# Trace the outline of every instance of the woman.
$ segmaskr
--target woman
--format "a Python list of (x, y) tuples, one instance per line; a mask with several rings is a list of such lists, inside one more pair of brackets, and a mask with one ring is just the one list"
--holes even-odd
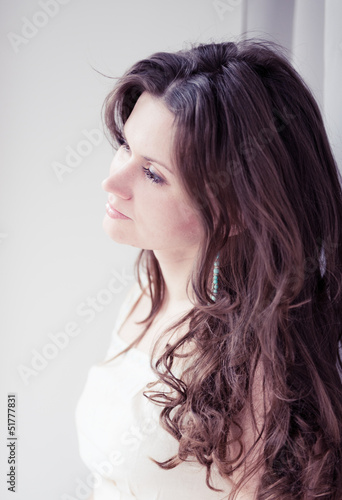
[(342, 330), (342, 199), (341, 178), (332, 155), (318, 108), (308, 88), (275, 45), (252, 40), (240, 42), (201, 45), (175, 53), (158, 53), (133, 65), (117, 83), (105, 102), (105, 123), (118, 148), (103, 186), (109, 197), (103, 228), (114, 241), (143, 249), (137, 261), (137, 282), (122, 307), (104, 363), (92, 368), (76, 413), (82, 456), (94, 473), (94, 499), (182, 499), (342, 499), (342, 390), (338, 347)]

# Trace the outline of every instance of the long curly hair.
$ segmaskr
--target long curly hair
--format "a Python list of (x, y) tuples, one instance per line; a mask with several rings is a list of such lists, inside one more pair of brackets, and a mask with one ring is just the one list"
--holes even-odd
[[(174, 53), (160, 52), (136, 63), (118, 80), (104, 102), (105, 124), (115, 145), (123, 143), (123, 127), (140, 95), (145, 91), (159, 99), (175, 115), (174, 158), (183, 184), (202, 220), (206, 235), (189, 279), (196, 298), (192, 309), (167, 331), (176, 330), (187, 322), (187, 331), (178, 340), (168, 344), (152, 369), (168, 390), (145, 391), (145, 396), (163, 407), (160, 416), (161, 425), (179, 441), (179, 453), (164, 462), (155, 461), (162, 468), (169, 469), (192, 457), (206, 467), (208, 488), (215, 489), (211, 482), (212, 465), (217, 466), (221, 475), (229, 479), (237, 471), (239, 478), (230, 496), (234, 499), (250, 476), (259, 475), (257, 494), (259, 500), (342, 499), (342, 396), (340, 346), (342, 330), (342, 181), (330, 148), (320, 112), (311, 92), (277, 45), (253, 39), (236, 42), (201, 44)], [(143, 332), (123, 353), (136, 344), (148, 330), (163, 303), (165, 288), (162, 272), (152, 250), (142, 250), (136, 263), (137, 279), (142, 289), (141, 271), (146, 274), (152, 303)], [(241, 418), (247, 408), (254, 437), (250, 443), (245, 438)], [(218, 288), (214, 301), (211, 294), (213, 266), (219, 252)], [(182, 361), (183, 370), (180, 378), (172, 370), (176, 358)]]

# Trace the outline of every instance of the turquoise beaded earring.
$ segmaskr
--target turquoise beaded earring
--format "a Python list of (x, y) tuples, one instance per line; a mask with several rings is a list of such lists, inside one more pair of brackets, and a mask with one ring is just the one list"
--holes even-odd
[(217, 254), (214, 264), (213, 275), (212, 292), (211, 299), (214, 301), (216, 301), (216, 297), (218, 288), (218, 284), (219, 264), (219, 254)]

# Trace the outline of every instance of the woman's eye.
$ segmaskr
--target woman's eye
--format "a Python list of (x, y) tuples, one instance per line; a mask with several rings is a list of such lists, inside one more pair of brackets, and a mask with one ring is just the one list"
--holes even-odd
[(162, 179), (155, 174), (156, 173), (151, 172), (150, 168), (144, 167), (142, 167), (144, 171), (147, 178), (148, 178), (153, 182), (157, 184), (161, 184), (164, 182), (163, 179)]
[[(152, 171), (151, 172), (151, 167), (142, 167), (146, 177), (152, 182), (160, 185), (164, 183), (164, 180)], [(119, 142), (119, 149), (128, 153), (132, 152), (131, 151), (130, 148), (128, 144), (124, 139), (120, 139)]]
[(118, 146), (117, 150), (123, 150), (128, 152), (130, 151), (130, 147), (129, 146), (125, 140), (126, 139), (121, 138), (117, 138), (117, 143), (119, 147)]
[(126, 142), (122, 142), (120, 147), (125, 151), (129, 152), (130, 150), (129, 146)]

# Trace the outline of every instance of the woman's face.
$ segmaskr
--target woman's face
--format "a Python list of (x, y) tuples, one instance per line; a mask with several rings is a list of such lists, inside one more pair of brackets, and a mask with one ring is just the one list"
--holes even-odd
[(131, 245), (138, 248), (158, 251), (165, 250), (176, 253), (198, 248), (204, 233), (198, 212), (194, 209), (177, 176), (176, 167), (172, 161), (171, 147), (174, 128), (174, 116), (161, 101), (144, 92), (138, 100), (124, 127), (125, 142), (116, 153), (111, 164), (109, 177), (103, 181), (102, 187), (109, 194), (103, 226), (108, 235), (116, 242)]

